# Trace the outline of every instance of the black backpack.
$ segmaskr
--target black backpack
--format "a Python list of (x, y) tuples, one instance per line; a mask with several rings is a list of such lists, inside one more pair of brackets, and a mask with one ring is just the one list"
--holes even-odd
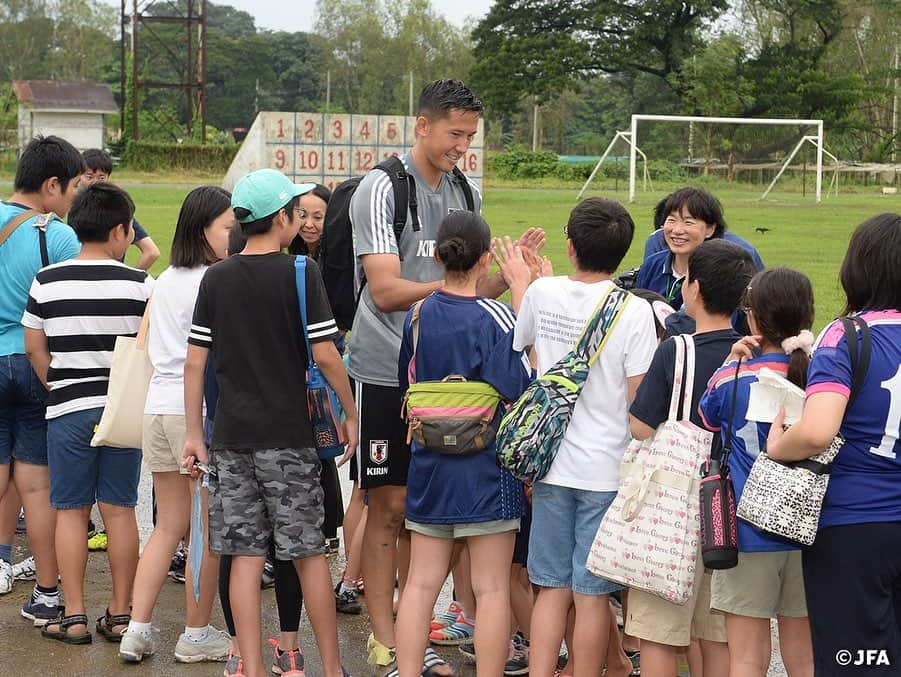
[[(355, 259), (353, 245), (352, 227), (349, 215), (350, 201), (363, 176), (347, 179), (337, 186), (333, 192), (327, 206), (321, 240), (319, 265), (333, 314), (339, 329), (349, 331), (352, 327), (353, 319), (360, 296), (366, 284), (365, 276), (361, 280), (359, 289), (355, 289)], [(400, 205), (409, 205), (413, 232), (421, 230), (418, 212), (415, 182), (398, 157), (389, 157), (373, 167), (387, 173), (391, 181), (394, 197), (395, 213), (393, 219), (393, 229), (398, 248), (407, 222), (407, 210), (396, 208)], [(454, 166), (453, 177), (462, 190), (468, 210), (474, 211), (474, 201), (471, 187), (461, 171)]]

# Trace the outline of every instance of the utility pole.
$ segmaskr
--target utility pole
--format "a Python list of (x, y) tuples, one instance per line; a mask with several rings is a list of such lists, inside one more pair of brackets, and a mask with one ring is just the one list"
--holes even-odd
[(331, 90), (331, 73), (329, 68), (327, 71), (326, 94), (326, 110), (328, 111), (330, 110)]
[(891, 158), (892, 162), (896, 162), (897, 150), (899, 144), (898, 133), (899, 99), (899, 79), (897, 73), (901, 64), (901, 46), (896, 44), (894, 59), (894, 67), (896, 74), (894, 80), (893, 108), (892, 117), (892, 149)]
[(409, 77), (409, 116), (414, 116), (414, 87), (413, 72), (410, 70)]
[(539, 131), (538, 127), (539, 115), (539, 106), (537, 103), (537, 96), (533, 107), (533, 124), (532, 147), (532, 151), (535, 152), (538, 150), (539, 138)]

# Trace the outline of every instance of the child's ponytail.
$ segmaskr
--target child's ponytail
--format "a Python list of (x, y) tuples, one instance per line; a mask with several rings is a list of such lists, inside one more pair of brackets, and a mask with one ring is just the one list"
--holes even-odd
[(805, 328), (797, 335), (783, 340), (781, 346), (790, 359), (788, 374), (788, 378), (792, 383), (806, 389), (807, 373), (814, 340), (813, 334)]
[(746, 294), (746, 309), (751, 314), (758, 331), (767, 342), (782, 349), (790, 358), (788, 380), (802, 388), (806, 387), (808, 365), (814, 337), (810, 331), (814, 317), (814, 300), (812, 286), (808, 277), (802, 273), (788, 268), (774, 268), (762, 271), (756, 274), (749, 285)]

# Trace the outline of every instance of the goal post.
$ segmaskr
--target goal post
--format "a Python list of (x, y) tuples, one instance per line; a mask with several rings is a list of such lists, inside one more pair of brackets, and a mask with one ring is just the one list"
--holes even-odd
[(638, 139), (638, 125), (639, 121), (692, 122), (722, 124), (789, 126), (796, 126), (816, 127), (816, 135), (809, 135), (809, 140), (816, 146), (816, 203), (822, 202), (822, 178), (824, 145), (823, 120), (805, 119), (713, 117), (634, 114), (631, 117), (631, 125), (629, 135), (629, 202), (634, 202), (636, 187), (636, 171)]

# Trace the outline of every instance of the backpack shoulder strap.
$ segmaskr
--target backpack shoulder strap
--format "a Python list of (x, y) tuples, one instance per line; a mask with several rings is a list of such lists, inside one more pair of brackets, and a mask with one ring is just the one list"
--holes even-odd
[(420, 330), (420, 322), (421, 310), (424, 303), (425, 299), (421, 299), (412, 305), (411, 327), (413, 348), (408, 370), (408, 383), (415, 383), (415, 362)]
[(619, 320), (626, 305), (630, 301), (628, 293), (612, 285), (604, 295), (599, 302), (585, 326), (574, 348), (577, 351), (586, 351), (589, 366), (594, 365), (614, 326)]
[(40, 216), (40, 212), (30, 209), (22, 212), (8, 221), (2, 231), (0, 231), (0, 246), (2, 246), (18, 227), (28, 220), (36, 216)]
[(452, 171), (453, 176), (456, 178), (464, 195), (465, 202), (467, 206), (468, 211), (474, 212), (475, 210), (474, 199), (471, 185), (463, 172), (455, 165)]
[[(871, 332), (869, 326), (860, 315), (853, 317), (845, 317), (839, 318), (844, 328), (850, 357), (852, 372), (852, 380), (847, 408), (849, 408), (859, 393), (865, 380), (869, 367), (872, 349), (871, 342)], [(860, 335), (858, 339), (858, 326), (860, 331)]]
[(394, 195), (394, 204), (393, 227), (396, 241), (399, 247), (401, 235), (406, 226), (407, 214), (404, 205), (409, 206), (413, 230), (418, 232), (421, 228), (418, 213), (418, 203), (415, 187), (415, 179), (406, 170), (401, 160), (392, 156), (377, 164), (376, 168), (388, 174), (391, 181)]
[(298, 254), (295, 258), (295, 283), (298, 295), (299, 311), (302, 325), (301, 327), (308, 355), (308, 364), (313, 365), (313, 357), (307, 329), (306, 277), (306, 257)]

